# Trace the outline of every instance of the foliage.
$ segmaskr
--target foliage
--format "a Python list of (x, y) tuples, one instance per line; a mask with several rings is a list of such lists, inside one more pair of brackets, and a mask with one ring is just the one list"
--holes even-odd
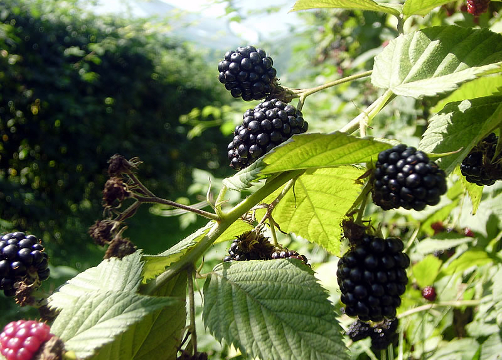
[[(48, 299), (50, 307), (60, 312), (53, 324), (53, 332), (65, 340), (67, 349), (82, 359), (147, 358), (177, 359), (177, 350), (184, 349), (180, 358), (202, 359), (201, 348), (215, 358), (309, 359), (426, 358), (497, 359), (501, 349), (502, 265), (501, 183), (483, 188), (465, 182), (457, 167), (473, 146), (493, 131), (500, 137), (502, 103), (499, 92), (502, 60), (500, 22), (494, 8), (477, 19), (460, 11), (449, 17), (443, 1), (406, 0), (403, 5), (365, 0), (297, 0), (293, 10), (339, 8), (329, 15), (374, 20), (366, 12), (379, 13), (381, 34), (373, 33), (371, 37), (380, 40), (393, 34), (386, 45), (345, 47), (344, 61), (331, 63), (328, 57), (317, 57), (310, 74), (317, 80), (332, 75), (324, 85), (302, 86), (291, 91), (306, 117), (317, 118), (310, 133), (295, 136), (234, 175), (217, 182), (216, 189), (204, 188), (211, 211), (157, 197), (138, 178), (132, 159), (114, 179), (128, 185), (124, 200), (106, 220), (121, 224), (144, 202), (179, 208), (207, 219), (207, 225), (158, 254), (145, 254), (141, 250), (104, 261), (76, 276)], [(399, 343), (375, 354), (368, 339), (349, 343), (342, 332), (352, 320), (343, 313), (336, 276), (337, 263), (360, 228), (375, 235), (401, 237), (412, 263), (408, 271), (409, 281), (399, 309)], [(439, 204), (419, 212), (406, 210), (383, 211), (371, 203), (372, 171), (378, 154), (396, 143), (409, 143), (430, 154), (447, 174), (449, 188)], [(271, 237), (275, 247), (299, 249), (306, 254), (312, 267), (297, 259), (221, 262), (228, 240), (251, 229)], [(221, 349), (199, 346), (200, 330), (195, 319), (200, 314), (209, 333), (225, 346)], [(317, 54), (330, 54), (334, 34), (324, 31), (327, 41), (318, 43)], [(348, 36), (348, 29), (359, 25), (334, 23), (329, 25), (342, 29), (346, 45), (358, 40)], [(432, 303), (422, 297), (421, 288), (434, 286), (438, 298)], [(181, 119), (196, 127), (203, 111), (196, 110)], [(203, 305), (196, 308), (196, 279), (203, 281)], [(189, 136), (209, 136), (206, 128), (201, 126)], [(326, 21), (327, 15), (316, 10), (311, 16), (323, 14), (311, 22)], [(483, 82), (485, 89), (477, 93), (468, 87)], [(349, 109), (340, 104), (357, 100), (358, 106)], [(114, 238), (104, 241), (112, 244), (123, 230), (117, 229)], [(223, 118), (213, 123), (225, 130)], [(341, 73), (335, 68), (349, 64)], [(217, 116), (230, 113), (226, 107)], [(230, 355), (229, 347), (235, 348), (236, 354)]]

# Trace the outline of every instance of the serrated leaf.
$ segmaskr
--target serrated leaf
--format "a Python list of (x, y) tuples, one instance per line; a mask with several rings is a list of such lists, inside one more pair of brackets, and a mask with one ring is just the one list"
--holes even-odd
[(442, 264), (442, 261), (432, 255), (428, 255), (424, 259), (412, 266), (412, 272), (418, 285), (422, 288), (433, 284), (439, 272), (439, 270)]
[(149, 297), (122, 291), (95, 291), (79, 297), (72, 305), (64, 308), (51, 326), (51, 332), (61, 338), (65, 343), (65, 348), (76, 353), (79, 358), (84, 359), (93, 355), (102, 346), (113, 341), (128, 329), (154, 311), (163, 307), (171, 305), (180, 300), (162, 297)]
[(137, 360), (147, 360), (156, 359), (175, 360), (181, 344), (186, 323), (186, 303), (187, 273), (181, 273), (174, 278), (156, 292), (151, 296), (168, 296), (180, 299), (180, 301), (155, 311), (147, 315), (139, 322), (129, 328), (112, 342), (105, 345), (99, 349), (99, 353), (92, 357), (92, 360), (120, 360), (124, 359)]
[(436, 113), (443, 109), (445, 105), (452, 102), (461, 101), (465, 99), (471, 99), (495, 95), (500, 95), (500, 90), (502, 87), (502, 76), (498, 75), (496, 76), (488, 76), (476, 79), (464, 84), (447, 97), (439, 101), (435, 106), (430, 109), (431, 113)]
[(460, 273), (474, 266), (481, 266), (493, 262), (494, 260), (488, 253), (483, 250), (477, 249), (470, 249), (462, 254), (460, 257), (452, 261), (447, 267), (442, 269), (442, 273), (446, 275), (450, 275), (454, 273)]
[(465, 243), (473, 242), (475, 239), (470, 237), (466, 237), (454, 239), (438, 239), (436, 236), (431, 238), (427, 238), (419, 242), (415, 247), (415, 251), (420, 254), (430, 254), (436, 251), (440, 251), (447, 250)]
[(92, 292), (101, 291), (114, 291), (135, 292), (141, 283), (141, 274), (143, 267), (141, 260), (141, 250), (136, 252), (121, 259), (113, 258), (102, 261), (98, 266), (90, 268), (68, 281), (55, 293), (49, 297), (48, 301), (50, 307), (60, 310), (72, 305), (80, 297)]
[(455, 339), (450, 341), (436, 351), (434, 352), (433, 356), (428, 359), (433, 360), (443, 360), (447, 359), (464, 360), (471, 360), (477, 351), (479, 347), (479, 345), (475, 339), (471, 338), (463, 338), (461, 339)]
[(438, 152), (440, 153), (454, 151), (461, 149), (461, 151), (441, 159), (441, 167), (448, 174), (452, 172), (456, 166), (460, 164), (474, 146), (478, 143), (498, 125), (502, 123), (502, 97), (498, 96), (491, 96), (447, 104), (442, 111), (431, 118), (429, 125), (420, 142), (419, 148), (423, 151), (428, 152)]
[(406, 0), (403, 6), (403, 14), (407, 16), (416, 15), (426, 16), (431, 10), (446, 3), (451, 2), (451, 0)]
[[(274, 221), (278, 223), (282, 231), (294, 233), (312, 242), (321, 246), (334, 255), (340, 256), (341, 222), (346, 213), (350, 209), (361, 190), (362, 185), (356, 181), (365, 171), (348, 165), (335, 168), (328, 168), (313, 170), (308, 170), (296, 180), (294, 187), (281, 200), (272, 213)], [(271, 203), (282, 190), (282, 187), (265, 199), (264, 203)]]
[(501, 356), (502, 342), (502, 330), (493, 334), (486, 339), (482, 344), (481, 349), (480, 360), (500, 360)]
[(274, 260), (272, 261), (255, 261), (227, 263), (218, 265), (207, 279), (204, 288), (204, 323), (219, 341), (225, 340), (251, 356), (269, 360), (281, 359), (322, 360), (336, 359), (341, 360), (348, 357), (334, 309), (325, 291), (317, 282), (312, 270), (298, 260)]
[(339, 132), (331, 134), (318, 134), (314, 133), (310, 134), (297, 135), (289, 141), (275, 148), (274, 151), (266, 155), (263, 161), (267, 165), (261, 172), (265, 174), (290, 170), (295, 170), (355, 164), (377, 160), (378, 153), (392, 147), (391, 145), (371, 139), (362, 139)]
[(215, 226), (215, 222), (211, 221), (206, 224), (206, 225), (162, 253), (155, 255), (144, 255), (143, 259), (145, 262), (143, 272), (143, 283), (146, 283), (150, 279), (155, 277), (163, 272), (168, 266), (177, 261), (190, 249), (197, 244), (200, 240), (204, 238), (213, 226)]
[(473, 183), (467, 181), (467, 179), (462, 175), (459, 167), (455, 167), (455, 172), (459, 177), (462, 184), (463, 188), (465, 188), (471, 200), (472, 204), (472, 215), (475, 215), (476, 213), (482, 198), (483, 186), (479, 186)]
[(493, 71), (501, 71), (502, 59), (502, 36), (486, 29), (463, 28), (455, 26), (441, 26), (428, 28), (400, 36), (390, 42), (380, 54), (376, 56), (371, 80), (373, 84), (378, 87), (391, 90), (394, 94), (419, 98), (426, 96), (432, 96), (454, 90), (461, 84)]
[(291, 11), (296, 11), (321, 8), (338, 8), (358, 10), (363, 10), (381, 12), (387, 13), (399, 16), (400, 12), (400, 6), (395, 6), (398, 4), (381, 4), (371, 0), (298, 0), (293, 7)]
[(259, 176), (265, 165), (262, 161), (262, 157), (249, 166), (241, 170), (231, 177), (222, 180), (223, 185), (230, 189), (240, 191), (244, 190), (248, 188), (253, 185), (253, 184), (262, 177)]

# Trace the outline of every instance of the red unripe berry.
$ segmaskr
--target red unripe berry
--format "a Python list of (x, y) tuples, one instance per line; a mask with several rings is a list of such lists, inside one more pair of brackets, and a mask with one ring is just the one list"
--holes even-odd
[(47, 324), (34, 321), (19, 320), (6, 325), (3, 332), (0, 335), (0, 353), (8, 360), (30, 360), (39, 349), (41, 345), (53, 336), (50, 332), (50, 328)]
[(464, 235), (468, 237), (475, 237), (475, 236), (474, 232), (470, 229), (469, 228), (465, 228), (464, 231)]
[(446, 229), (441, 221), (438, 221), (431, 224), (431, 227), (434, 231), (434, 235), (435, 235), (442, 232), (446, 231)]
[(436, 300), (436, 296), (437, 296), (435, 288), (432, 286), (427, 286), (422, 289), (422, 296), (427, 300), (432, 302)]

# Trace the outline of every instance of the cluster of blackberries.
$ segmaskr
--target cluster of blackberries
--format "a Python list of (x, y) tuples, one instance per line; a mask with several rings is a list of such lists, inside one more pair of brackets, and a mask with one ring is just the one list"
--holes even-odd
[(373, 193), (372, 191), (373, 202), (385, 210), (396, 209), (400, 207), (421, 211), (428, 205), (435, 205), (439, 203), (441, 195), (445, 193), (447, 189), (445, 175), (444, 171), (440, 169), (436, 163), (429, 160), (428, 156), (423, 152), (419, 151), (415, 148), (401, 144), (389, 149), (385, 150), (379, 153), (373, 174)]
[(224, 258), (224, 262), (235, 261), (262, 260), (284, 259), (295, 258), (300, 260), (310, 266), (306, 257), (295, 251), (291, 251), (285, 248), (277, 249), (261, 232), (253, 231), (249, 231), (238, 236), (233, 241), (228, 251), (229, 255)]
[(471, 14), (475, 16), (478, 16), (487, 11), (490, 3), (490, 0), (467, 0), (467, 11)]
[(397, 331), (399, 323), (399, 319), (396, 318), (392, 319), (386, 319), (382, 322), (373, 326), (360, 320), (357, 320), (351, 324), (346, 332), (350, 339), (355, 342), (370, 337), (371, 339), (371, 346), (373, 350), (382, 350), (387, 348), (388, 346), (397, 342), (398, 336)]
[(339, 260), (337, 272), (337, 280), (342, 293), (340, 301), (346, 305), (345, 314), (352, 317), (358, 317), (363, 321), (380, 321), (386, 318), (390, 319), (396, 317), (396, 310), (401, 304), (400, 297), (405, 291), (408, 280), (406, 270), (410, 263), (409, 257), (402, 252), (404, 247), (402, 241), (397, 238), (390, 238), (384, 239), (365, 234), (360, 241), (356, 244)]
[(49, 276), (50, 271), (48, 267), (48, 256), (44, 251), (44, 247), (35, 235), (27, 235), (22, 232), (15, 232), (6, 234), (0, 238), (0, 290), (3, 290), (6, 296), (14, 296), (16, 292), (14, 285), (16, 282), (28, 279), (31, 283), (36, 280), (36, 276), (41, 281), (46, 280)]
[(235, 128), (234, 137), (228, 146), (228, 157), (230, 161), (230, 165), (233, 169), (238, 170), (248, 166), (261, 156), (288, 139), (295, 134), (305, 133), (308, 128), (308, 124), (303, 118), (302, 113), (293, 106), (276, 99), (271, 100), (260, 103), (254, 109), (250, 109), (245, 112), (243, 116), (243, 123)]
[(481, 186), (485, 185), (489, 186), (494, 184), (498, 180), (502, 180), (502, 154), (499, 154), (496, 159), (493, 159), (496, 149), (498, 138), (493, 132), (479, 143), (479, 144), (474, 147), (460, 165), (461, 174), (465, 176), (467, 181)]
[(273, 91), (276, 78), (276, 70), (273, 66), (273, 62), (272, 58), (268, 56), (264, 50), (253, 47), (254, 46), (238, 47), (236, 51), (229, 51), (225, 54), (224, 59), (218, 64), (219, 80), (231, 93), (234, 98), (242, 97), (243, 100), (247, 101), (263, 99)]

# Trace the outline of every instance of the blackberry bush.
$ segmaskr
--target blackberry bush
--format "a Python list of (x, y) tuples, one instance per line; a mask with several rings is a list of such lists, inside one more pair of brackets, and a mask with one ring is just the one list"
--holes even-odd
[(14, 232), (3, 235), (0, 240), (0, 288), (6, 296), (14, 296), (16, 292), (15, 283), (21, 281), (25, 281), (29, 285), (48, 279), (50, 272), (48, 265), (48, 257), (40, 240), (34, 235), (27, 235), (22, 232)]
[(413, 209), (419, 211), (423, 210), (427, 205), (435, 205), (439, 203), (441, 195), (445, 193), (447, 189), (445, 175), (444, 171), (440, 169), (436, 163), (429, 160), (428, 156), (423, 152), (403, 144), (400, 144), (390, 149), (380, 152), (373, 173), (373, 190), (372, 192), (373, 202), (385, 210), (396, 209), (402, 207), (408, 210)]
[(496, 149), (498, 138), (494, 133), (492, 133), (482, 140), (479, 144), (474, 147), (462, 162), (460, 166), (461, 173), (465, 176), (468, 182), (481, 186), (485, 185), (488, 186), (492, 185), (498, 180), (502, 180), (502, 155), (497, 156), (497, 158), (493, 159)]
[(226, 53), (223, 60), (218, 64), (219, 80), (231, 94), (235, 98), (241, 97), (244, 101), (258, 100), (263, 99), (272, 92), (275, 86), (276, 78), (276, 70), (273, 66), (273, 62), (272, 58), (268, 56), (264, 50), (255, 48), (254, 46), (247, 46), (245, 47), (239, 47), (234, 51), (230, 51)]
[(357, 317), (362, 321), (380, 321), (386, 318), (394, 318), (396, 314), (396, 309), (401, 303), (400, 297), (405, 291), (408, 280), (406, 269), (410, 263), (408, 256), (403, 251), (403, 242), (397, 238), (390, 238), (384, 239), (365, 234), (359, 243), (354, 245), (338, 262), (337, 279), (341, 292), (341, 302), (346, 305), (345, 312), (348, 316)]
[(230, 165), (233, 169), (238, 170), (246, 167), (251, 164), (262, 155), (268, 152), (273, 148), (287, 140), (293, 135), (306, 132), (308, 128), (308, 124), (303, 118), (302, 113), (293, 106), (285, 103), (277, 99), (272, 99), (261, 103), (254, 108), (246, 111), (243, 116), (243, 123), (235, 128), (234, 137), (228, 146), (228, 157), (230, 161)]
[(46, 324), (31, 320), (17, 320), (6, 325), (3, 331), (0, 335), (0, 353), (8, 360), (29, 360), (33, 358), (34, 354), (38, 352), (42, 344), (49, 340), (53, 336), (50, 332), (50, 327)]

